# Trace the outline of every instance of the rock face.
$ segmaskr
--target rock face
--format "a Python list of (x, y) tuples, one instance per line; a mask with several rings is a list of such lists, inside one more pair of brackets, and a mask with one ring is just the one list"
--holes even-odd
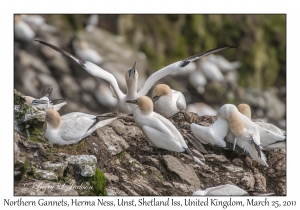
[(93, 155), (77, 155), (75, 156), (73, 155), (66, 158), (66, 160), (69, 165), (73, 165), (79, 168), (81, 176), (86, 177), (91, 177), (96, 174), (95, 173), (97, 160), (95, 156)]
[[(150, 195), (175, 196), (190, 196), (195, 190), (226, 184), (234, 184), (245, 190), (255, 191), (261, 193), (273, 193), (277, 195), (286, 195), (286, 151), (277, 149), (264, 152), (270, 164), (268, 168), (261, 165), (244, 153), (238, 153), (209, 145), (203, 145), (191, 136), (191, 131), (188, 125), (192, 122), (207, 126), (215, 121), (215, 117), (205, 116), (200, 117), (193, 113), (183, 112), (170, 120), (183, 135), (190, 149), (200, 156), (205, 165), (198, 165), (180, 153), (173, 152), (151, 147), (142, 132), (135, 124), (133, 117), (125, 114), (119, 114), (118, 119), (111, 124), (101, 128), (77, 144), (65, 146), (53, 145), (41, 136), (28, 135), (32, 131), (27, 127), (16, 126), (15, 133), (15, 179), (15, 195), (109, 195), (113, 196), (117, 195), (142, 196)], [(37, 127), (33, 127), (36, 124), (29, 124), (32, 128), (43, 128), (43, 121), (34, 121), (35, 117), (39, 119), (38, 115), (33, 115), (30, 120), (37, 123)], [(40, 183), (44, 188), (33, 187)], [(23, 106), (22, 101), (17, 105)], [(43, 132), (39, 129), (36, 133)], [(19, 112), (23, 113), (21, 107)]]
[(168, 169), (169, 170), (179, 175), (181, 179), (186, 181), (187, 182), (191, 185), (198, 188), (200, 187), (200, 181), (192, 167), (184, 163), (178, 159), (170, 155), (165, 155), (163, 158)]

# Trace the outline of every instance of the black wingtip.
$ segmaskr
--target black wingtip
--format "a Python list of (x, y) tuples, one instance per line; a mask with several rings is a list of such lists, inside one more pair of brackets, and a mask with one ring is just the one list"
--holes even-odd
[(34, 41), (36, 41), (53, 49), (71, 58), (81, 65), (84, 69), (85, 68), (85, 64), (86, 62), (69, 53), (56, 46), (51, 44), (44, 41), (39, 40), (35, 39)]
[(87, 132), (93, 127), (101, 120), (96, 116), (94, 119), (96, 121), (87, 129), (86, 133)]
[(47, 87), (49, 88), (44, 89), (41, 94), (41, 98), (45, 96), (49, 98), (49, 100), (53, 89), (52, 87)]
[(233, 45), (231, 46), (227, 46), (230, 48), (238, 48), (238, 47)]
[(193, 61), (201, 58), (202, 57), (207, 56), (211, 54), (217, 53), (230, 48), (237, 48), (236, 46), (232, 45), (226, 45), (228, 46), (218, 47), (213, 49), (205, 52), (203, 53), (197, 54), (189, 57), (183, 60), (182, 59), (182, 63), (180, 63), (180, 67), (184, 67), (189, 64), (189, 63)]
[(179, 66), (183, 68), (184, 67), (190, 63), (190, 61), (183, 61), (183, 63)]

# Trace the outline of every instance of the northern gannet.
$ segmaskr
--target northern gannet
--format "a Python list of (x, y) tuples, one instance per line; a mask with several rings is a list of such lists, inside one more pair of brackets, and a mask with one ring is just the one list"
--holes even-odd
[(182, 68), (175, 72), (171, 73), (172, 76), (186, 76), (190, 74), (195, 71), (196, 71), (197, 67), (197, 65), (195, 63), (191, 63), (188, 65), (183, 68)]
[(286, 149), (286, 141), (281, 141), (271, 144), (268, 145), (263, 148), (263, 150), (267, 150), (280, 149)]
[(184, 95), (179, 91), (174, 90), (169, 87), (168, 85), (164, 84), (158, 84), (153, 90), (152, 94), (152, 98), (156, 112), (168, 118), (174, 115), (182, 110), (186, 110), (186, 103)]
[[(286, 139), (286, 137), (281, 130), (277, 127), (269, 123), (259, 122), (253, 122), (257, 125), (260, 137), (261, 147), (264, 149), (269, 145), (273, 144), (277, 142), (282, 141)], [(251, 109), (249, 105), (245, 104), (240, 104), (239, 103), (238, 108), (239, 111), (250, 119), (251, 119)], [(280, 148), (284, 148), (285, 143), (281, 143), (279, 144), (276, 145)], [(275, 148), (277, 146), (275, 145), (273, 145), (269, 147), (271, 148)]]
[(224, 118), (228, 120), (229, 124), (229, 131), (226, 137), (227, 141), (233, 144), (234, 149), (236, 144), (245, 151), (255, 160), (263, 165), (268, 167), (266, 160), (266, 158), (261, 150), (260, 144), (260, 137), (259, 133), (258, 128), (255, 123), (250, 120), (249, 118), (242, 114), (238, 111), (237, 107), (231, 104), (224, 104), (220, 109), (220, 115)]
[(207, 188), (206, 190), (200, 190), (196, 191), (191, 195), (196, 196), (239, 196), (247, 194), (247, 191), (244, 190), (234, 185), (230, 184), (224, 184), (226, 185), (222, 185), (214, 187)]
[(217, 115), (217, 111), (213, 108), (207, 104), (206, 104), (202, 102), (197, 102), (199, 103), (188, 104), (187, 107), (186, 111), (189, 112), (193, 112), (199, 115), (200, 116), (208, 115), (212, 116), (216, 116)]
[(14, 20), (15, 24), (14, 25), (14, 31), (15, 37), (21, 40), (30, 41), (32, 41), (35, 37), (35, 32), (31, 29), (29, 25), (22, 20), (21, 16), (17, 15), (15, 15)]
[(137, 83), (138, 75), (136, 69), (135, 70), (136, 62), (133, 67), (126, 72), (125, 77), (127, 85), (127, 93), (126, 95), (120, 90), (116, 79), (112, 74), (108, 72), (96, 65), (91, 62), (81, 60), (67, 52), (53, 45), (43, 41), (35, 40), (71, 58), (84, 68), (87, 72), (94, 76), (99, 77), (109, 82), (112, 88), (115, 93), (118, 100), (118, 106), (119, 112), (128, 113), (132, 113), (136, 105), (128, 104), (125, 101), (130, 100), (137, 98), (137, 97), (146, 95), (153, 85), (160, 79), (184, 67), (193, 61), (213, 53), (216, 53), (229, 48), (234, 48), (233, 46), (229, 46), (218, 48), (199, 54), (192, 56), (180, 61), (178, 61), (167, 66), (152, 74), (146, 81), (143, 87), (137, 92)]
[(190, 124), (190, 127), (193, 134), (201, 143), (206, 144), (210, 144), (215, 145), (215, 144), (222, 147), (226, 147), (226, 143), (224, 140), (229, 130), (230, 123), (228, 122), (227, 117), (225, 118), (220, 114), (221, 110), (222, 109), (220, 109), (217, 114), (217, 119), (214, 123), (209, 126), (202, 126), (194, 123)]
[(46, 138), (53, 144), (65, 145), (74, 144), (80, 141), (91, 134), (97, 129), (106, 125), (110, 123), (117, 118), (112, 118), (100, 121), (98, 116), (83, 113), (79, 112), (75, 112), (71, 113), (61, 116), (59, 114), (56, 110), (52, 109), (48, 109), (46, 112), (46, 120), (47, 126), (45, 134)]
[[(62, 108), (61, 107), (67, 104), (67, 102), (65, 101), (61, 103), (53, 105), (53, 101), (57, 101), (55, 100), (51, 101), (50, 98), (50, 96), (52, 92), (53, 88), (47, 88), (44, 90), (43, 91), (40, 99), (37, 99), (30, 96), (25, 96), (26, 103), (29, 105), (36, 106), (37, 106), (46, 110), (49, 109), (54, 109), (57, 111), (58, 111)], [(60, 100), (59, 98), (58, 100)]]
[(242, 64), (238, 61), (230, 62), (222, 56), (214, 55), (210, 55), (209, 57), (208, 55), (208, 60), (217, 65), (221, 70), (221, 71), (225, 73), (226, 72), (234, 70), (240, 67), (241, 65)]
[(207, 84), (207, 80), (206, 78), (201, 71), (195, 71), (190, 74), (189, 73), (188, 79), (189, 83), (196, 89), (199, 94), (203, 94), (205, 90), (205, 85)]
[(205, 76), (205, 77), (211, 81), (219, 82), (223, 82), (224, 81), (224, 77), (221, 71), (218, 66), (213, 63), (209, 61), (207, 57), (203, 57), (203, 58), (199, 60), (198, 65), (199, 63), (199, 68), (201, 69)]
[(111, 89), (105, 84), (101, 83), (97, 89), (97, 91), (95, 93), (96, 98), (100, 104), (110, 109), (111, 110), (115, 110), (117, 106), (117, 102), (118, 102), (116, 98), (115, 99), (111, 93)]
[(202, 165), (204, 164), (196, 157), (192, 155), (192, 153), (188, 147), (181, 134), (176, 128), (169, 120), (157, 113), (153, 111), (153, 102), (149, 97), (145, 96), (141, 96), (134, 100), (129, 100), (125, 102), (132, 103), (138, 105), (133, 112), (133, 116), (136, 124), (143, 132), (151, 145), (160, 148), (171, 151), (186, 153), (190, 155), (193, 159), (195, 161)]
[(42, 30), (46, 32), (51, 33), (55, 32), (57, 30), (54, 27), (47, 24), (46, 24), (45, 20), (42, 16), (38, 15), (28, 15), (22, 14), (24, 15), (21, 15), (22, 20), (28, 24), (34, 30), (32, 31), (38, 32), (36, 31)]
[(21, 15), (22, 20), (26, 22), (28, 24), (36, 31), (39, 27), (45, 23), (45, 19), (42, 16), (38, 15), (23, 15), (25, 14)]
[(95, 14), (91, 14), (93, 15), (90, 15), (88, 19), (87, 18), (86, 23), (85, 30), (89, 32), (93, 31), (97, 26), (99, 21), (99, 15)]
[(100, 64), (103, 62), (103, 58), (100, 56), (98, 52), (91, 48), (90, 47), (88, 43), (84, 41), (79, 41), (74, 43), (74, 49), (76, 56), (83, 60), (91, 62), (96, 64)]

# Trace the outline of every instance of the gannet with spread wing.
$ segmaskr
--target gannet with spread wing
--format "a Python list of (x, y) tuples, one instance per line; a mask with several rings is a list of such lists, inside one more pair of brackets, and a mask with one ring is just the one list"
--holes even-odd
[(136, 69), (135, 70), (136, 62), (133, 67), (126, 72), (125, 76), (127, 87), (127, 94), (125, 95), (120, 89), (117, 82), (116, 78), (110, 73), (98, 66), (91, 62), (84, 61), (57, 47), (53, 45), (43, 41), (35, 40), (71, 58), (84, 68), (87, 72), (94, 76), (99, 77), (109, 82), (116, 95), (116, 97), (118, 100), (118, 108), (119, 112), (128, 113), (132, 113), (136, 105), (126, 103), (127, 100), (137, 99), (135, 98), (146, 95), (155, 83), (162, 78), (186, 66), (191, 62), (208, 55), (222, 51), (229, 48), (236, 48), (232, 46), (227, 46), (219, 48), (214, 49), (203, 53), (192, 56), (180, 61), (171, 64), (157, 71), (151, 75), (146, 81), (143, 87), (137, 92), (137, 83), (138, 75)]

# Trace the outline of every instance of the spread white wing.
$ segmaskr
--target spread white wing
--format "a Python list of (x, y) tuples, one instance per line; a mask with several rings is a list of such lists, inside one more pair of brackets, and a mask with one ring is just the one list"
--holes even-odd
[(38, 40), (34, 40), (49, 47), (71, 58), (84, 68), (87, 72), (94, 76), (99, 77), (105, 80), (110, 83), (116, 94), (119, 99), (125, 96), (119, 88), (118, 84), (114, 76), (110, 73), (104, 70), (98, 66), (90, 62), (86, 61), (84, 61), (69, 53), (49, 43), (42, 41)]
[(138, 93), (138, 96), (142, 96), (146, 95), (151, 88), (155, 83), (156, 82), (162, 78), (182, 68), (189, 64), (189, 63), (198, 59), (205, 56), (209, 55), (213, 53), (216, 53), (229, 48), (235, 48), (232, 46), (227, 46), (225, 47), (217, 48), (203, 53), (191, 56), (181, 61), (178, 61), (167, 66), (157, 71), (150, 76), (146, 81), (144, 85), (140, 90)]

